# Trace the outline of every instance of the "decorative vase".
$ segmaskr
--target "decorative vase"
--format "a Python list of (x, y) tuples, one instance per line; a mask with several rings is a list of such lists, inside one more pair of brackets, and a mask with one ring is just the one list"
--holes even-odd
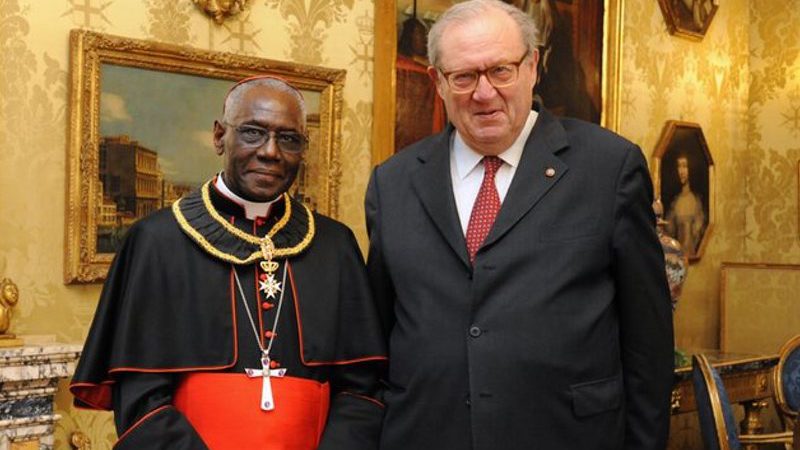
[[(652, 206), (656, 216), (657, 234), (663, 250), (665, 261), (665, 268), (670, 294), (673, 312), (674, 312), (677, 306), (688, 271), (688, 259), (682, 249), (679, 241), (664, 232), (664, 228), (667, 222), (663, 218), (663, 206), (659, 198), (656, 198)], [(689, 359), (685, 352), (676, 347), (674, 349), (674, 367), (685, 367), (689, 365)]]
[(669, 287), (673, 311), (677, 306), (688, 271), (688, 260), (678, 241), (664, 232), (664, 227), (667, 222), (663, 220), (663, 206), (658, 198), (653, 202), (653, 207), (657, 220), (657, 232), (663, 251), (665, 259), (665, 269)]

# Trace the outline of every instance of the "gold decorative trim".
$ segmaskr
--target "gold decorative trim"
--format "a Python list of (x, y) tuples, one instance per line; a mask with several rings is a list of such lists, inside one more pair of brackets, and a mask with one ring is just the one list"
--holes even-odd
[(375, 1), (374, 14), (375, 18), (374, 27), (374, 52), (372, 146), (372, 166), (376, 165), (387, 159), (394, 154), (396, 91), (396, 71), (397, 45), (396, 0)]
[(601, 126), (616, 132), (621, 130), (620, 118), (622, 95), (622, 71), (623, 49), (624, 13), (625, 0), (604, 0), (603, 40), (603, 51), (601, 75), (602, 91)]
[[(232, 225), (219, 214), (214, 207), (211, 201), (209, 192), (210, 180), (202, 186), (201, 191), (202, 198), (204, 205), (213, 219), (226, 229), (230, 233), (241, 239), (253, 244), (260, 245), (264, 238), (243, 231)], [(285, 206), (285, 210), (283, 215), (269, 231), (266, 236), (271, 238), (273, 236), (287, 224), (291, 217), (291, 198), (286, 192), (282, 195)], [(178, 203), (179, 200), (174, 203)]]
[[(172, 211), (182, 230), (183, 230), (208, 253), (224, 261), (240, 265), (252, 263), (260, 259), (264, 259), (260, 248), (252, 253), (246, 258), (242, 259), (222, 251), (213, 246), (204, 236), (190, 225), (180, 209), (181, 199), (174, 202), (172, 206)], [(293, 256), (302, 252), (311, 242), (315, 234), (315, 223), (312, 211), (304, 205), (301, 205), (307, 213), (308, 221), (308, 229), (306, 234), (302, 240), (295, 246), (286, 248), (275, 248), (273, 255), (275, 257), (286, 257)], [(261, 238), (241, 231), (237, 229), (238, 233), (236, 236), (257, 245), (261, 243)], [(290, 202), (286, 204), (286, 210), (291, 208)], [(216, 212), (212, 206), (207, 210)], [(271, 231), (276, 230), (278, 223)], [(251, 241), (252, 238), (256, 238), (256, 242)], [(231, 230), (227, 226), (225, 230)]]
[[(790, 353), (796, 350), (800, 347), (800, 335), (796, 335), (782, 346), (779, 352), (779, 361), (773, 372), (773, 384), (776, 403), (778, 411), (784, 416), (784, 422), (787, 422), (786, 418), (790, 418), (795, 421), (798, 418), (799, 412), (790, 408), (785, 394), (782, 379), (782, 373), (786, 360)], [(786, 427), (784, 431), (789, 431)]]
[(341, 125), (343, 109), (343, 91), (346, 71), (206, 50), (151, 41), (126, 38), (81, 30), (73, 30), (70, 34), (70, 84), (68, 148), (67, 152), (64, 261), (64, 283), (100, 282), (104, 280), (114, 254), (97, 252), (98, 206), (97, 196), (100, 191), (99, 168), (101, 66), (106, 64), (235, 81), (252, 75), (269, 74), (280, 76), (302, 91), (310, 91), (319, 94), (319, 101), (317, 157), (320, 177), (308, 181), (314, 195), (315, 209), (321, 213), (336, 218), (338, 214), (338, 193), (340, 182)]
[[(727, 428), (723, 417), (722, 406), (720, 400), (718, 386), (711, 373), (712, 367), (707, 358), (703, 354), (693, 355), (694, 363), (699, 365), (708, 393), (718, 442), (721, 450), (730, 450), (727, 434)], [(700, 399), (696, 397), (696, 401), (700, 401)]]
[[(372, 165), (379, 164), (394, 154), (395, 150), (394, 140), (395, 132), (397, 33), (397, 0), (381, 0), (375, 2), (373, 107), (372, 146)], [(625, 0), (604, 0), (603, 46), (602, 71), (601, 77), (602, 89), (601, 125), (614, 131), (620, 131), (620, 123), (624, 16), (623, 12)]]
[[(712, 367), (719, 368), (741, 365), (758, 362), (767, 362), (777, 360), (777, 355), (773, 354), (765, 355), (744, 356), (742, 353), (743, 357), (727, 359), (718, 362), (710, 363)], [(675, 374), (692, 371), (690, 366), (684, 366), (686, 367), (675, 368), (674, 370)], [(735, 353), (730, 355), (736, 355)]]

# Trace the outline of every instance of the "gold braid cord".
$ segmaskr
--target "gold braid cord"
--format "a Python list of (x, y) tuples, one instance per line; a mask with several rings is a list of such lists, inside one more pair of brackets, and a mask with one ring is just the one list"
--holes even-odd
[[(201, 189), (202, 200), (211, 217), (230, 233), (240, 239), (259, 247), (246, 258), (240, 258), (234, 255), (221, 251), (210, 243), (203, 235), (190, 225), (180, 209), (180, 199), (174, 202), (172, 206), (172, 211), (181, 228), (207, 252), (215, 257), (234, 264), (248, 264), (264, 258), (260, 246), (269, 240), (287, 224), (291, 217), (291, 197), (285, 193), (283, 195), (285, 203), (285, 213), (263, 238), (240, 230), (225, 220), (216, 210), (210, 200), (209, 189), (210, 182), (206, 182)], [(308, 217), (308, 230), (303, 239), (297, 244), (291, 247), (275, 248), (272, 257), (284, 257), (293, 256), (302, 252), (311, 242), (315, 234), (315, 224), (313, 214), (309, 208), (301, 204)]]
[[(260, 246), (263, 241), (263, 238), (243, 231), (237, 228), (227, 221), (216, 210), (210, 200), (209, 188), (210, 182), (208, 182), (201, 187), (203, 203), (213, 219), (223, 226), (228, 232), (243, 240)], [(286, 206), (284, 214), (281, 218), (270, 230), (266, 236), (271, 238), (287, 224), (291, 217), (291, 203), (290, 196), (284, 192), (283, 197)]]

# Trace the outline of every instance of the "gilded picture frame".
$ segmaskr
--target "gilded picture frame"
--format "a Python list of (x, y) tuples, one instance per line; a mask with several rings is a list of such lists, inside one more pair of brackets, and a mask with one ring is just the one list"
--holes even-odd
[(653, 153), (652, 176), (656, 198), (661, 200), (664, 208), (665, 233), (679, 241), (690, 263), (696, 262), (700, 260), (708, 243), (715, 221), (715, 199), (714, 162), (700, 124), (681, 121), (667, 121)]
[(283, 78), (303, 92), (307, 104), (309, 145), (292, 192), (300, 200), (323, 214), (337, 217), (340, 173), (341, 128), (345, 71), (121, 37), (75, 29), (70, 34), (70, 73), (69, 132), (67, 153), (64, 278), (65, 283), (102, 282), (125, 230), (134, 222), (153, 210), (169, 206), (175, 200), (222, 169), (222, 159), (214, 154), (211, 139), (212, 122), (220, 117), (224, 95), (235, 81), (249, 76), (268, 74)]
[(701, 41), (707, 32), (719, 7), (718, 0), (658, 0), (659, 5), (665, 20), (668, 30), (671, 34), (692, 40)]
[[(397, 100), (397, 72), (398, 48), (397, 0), (388, 0), (375, 3), (374, 108), (372, 162), (375, 166), (395, 153), (395, 132)], [(620, 128), (622, 43), (624, 0), (604, 0), (602, 14), (602, 59), (599, 72), (584, 75), (600, 84), (600, 125), (618, 132)]]

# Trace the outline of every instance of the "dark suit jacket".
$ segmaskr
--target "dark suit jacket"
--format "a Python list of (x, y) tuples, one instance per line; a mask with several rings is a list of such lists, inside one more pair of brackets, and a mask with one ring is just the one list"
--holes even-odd
[[(542, 110), (529, 138), (513, 180), (493, 228), (471, 268), (451, 186), (449, 144), (453, 128), (408, 147), (374, 170), (367, 193), (366, 210), (370, 244), (368, 267), (391, 347), (381, 450), (664, 449), (667, 442), (673, 362), (672, 317), (662, 252), (654, 227), (651, 183), (643, 155), (637, 146), (591, 123), (557, 118)], [(546, 168), (554, 168), (555, 176), (547, 177)]]

